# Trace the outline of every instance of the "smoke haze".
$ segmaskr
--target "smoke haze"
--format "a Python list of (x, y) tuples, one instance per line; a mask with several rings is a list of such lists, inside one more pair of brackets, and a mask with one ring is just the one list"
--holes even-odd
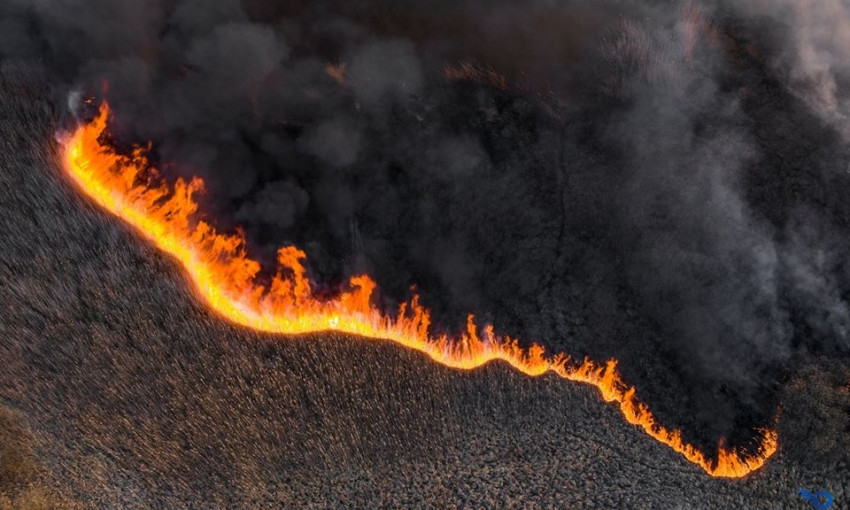
[(500, 331), (578, 356), (621, 359), (621, 371), (666, 422), (694, 432), (696, 442), (724, 435), (743, 442), (750, 427), (765, 424), (774, 413), (777, 383), (799, 354), (845, 356), (850, 352), (847, 267), (850, 176), (847, 171), (850, 10), (841, 0), (711, 1), (444, 1), (276, 2), (225, 0), (10, 0), (0, 7), (0, 57), (45, 68), (58, 104), (66, 104), (69, 94), (106, 96), (116, 113), (113, 134), (121, 146), (150, 141), (166, 176), (199, 175), (208, 185), (201, 209), (222, 228), (244, 227), (252, 253), (270, 263), (278, 246), (292, 243), (307, 250), (312, 277), (331, 292), (351, 273), (367, 272), (379, 282), (381, 303), (390, 308), (408, 296), (414, 284), (442, 329), (459, 330), (468, 311)]

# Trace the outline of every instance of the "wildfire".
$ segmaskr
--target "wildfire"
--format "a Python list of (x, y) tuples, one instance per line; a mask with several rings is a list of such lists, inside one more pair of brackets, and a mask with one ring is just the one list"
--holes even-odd
[(377, 284), (367, 275), (350, 277), (348, 289), (331, 299), (320, 299), (314, 294), (306, 274), (304, 252), (293, 246), (279, 248), (277, 273), (266, 286), (258, 282), (261, 265), (247, 256), (244, 238), (240, 235), (218, 233), (209, 223), (194, 219), (199, 204), (192, 197), (204, 188), (200, 178), (167, 183), (150, 164), (144, 148), (138, 146), (130, 156), (118, 154), (104, 138), (111, 112), (105, 102), (94, 120), (80, 127), (63, 142), (65, 170), (82, 191), (99, 205), (131, 225), (158, 247), (178, 260), (194, 282), (200, 295), (214, 311), (237, 324), (265, 332), (295, 334), (333, 330), (377, 340), (391, 341), (423, 353), (438, 363), (452, 368), (469, 370), (500, 359), (530, 377), (552, 372), (563, 378), (596, 386), (605, 401), (616, 403), (627, 421), (638, 426), (653, 438), (665, 444), (714, 477), (742, 477), (761, 467), (777, 451), (777, 433), (769, 428), (761, 431), (758, 448), (751, 454), (720, 445), (717, 459), (711, 459), (692, 445), (682, 441), (680, 430), (669, 430), (659, 424), (647, 407), (635, 397), (635, 388), (626, 384), (618, 373), (615, 359), (601, 365), (587, 359), (576, 363), (563, 354), (547, 355), (540, 345), (522, 348), (515, 338), (496, 335), (489, 325), (480, 334), (472, 317), (468, 316), (466, 332), (457, 338), (431, 335), (429, 311), (420, 305), (415, 295), (392, 316), (372, 305), (370, 297)]

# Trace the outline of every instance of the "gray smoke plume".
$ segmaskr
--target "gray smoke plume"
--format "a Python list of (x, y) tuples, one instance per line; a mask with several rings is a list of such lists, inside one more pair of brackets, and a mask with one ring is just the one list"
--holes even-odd
[(331, 292), (352, 272), (368, 271), (380, 282), (380, 304), (392, 308), (416, 285), (440, 328), (457, 331), (469, 311), (503, 332), (579, 356), (617, 357), (626, 376), (669, 423), (697, 431), (695, 441), (725, 435), (744, 442), (750, 427), (764, 424), (774, 413), (777, 383), (800, 354), (848, 355), (848, 252), (847, 95), (850, 55), (850, 11), (841, 0), (781, 0), (773, 2), (578, 0), (549, 1), (319, 2), (83, 0), (10, 0), (0, 7), (0, 57), (45, 68), (59, 103), (74, 91), (108, 97), (116, 113), (113, 134), (121, 145), (152, 140), (156, 158), (166, 175), (198, 175), (208, 183), (202, 206), (222, 229), (244, 226), (252, 253), (270, 264), (277, 246), (294, 242), (308, 251), (312, 278)]

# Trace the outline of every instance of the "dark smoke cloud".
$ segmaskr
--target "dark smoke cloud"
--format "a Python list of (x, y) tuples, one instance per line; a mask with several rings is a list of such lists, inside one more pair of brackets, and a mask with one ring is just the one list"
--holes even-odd
[[(335, 2), (196, 1), (14, 0), (0, 7), (0, 56), (48, 69), (58, 102), (100, 92), (104, 79), (116, 114), (115, 137), (123, 143), (151, 140), (167, 174), (199, 175), (209, 184), (203, 207), (224, 229), (244, 225), (252, 251), (271, 263), (276, 246), (294, 242), (308, 251), (315, 280), (331, 290), (353, 271), (369, 271), (382, 285), (381, 303), (394, 307), (415, 283), (440, 326), (455, 330), (469, 311), (509, 333), (578, 355), (621, 358), (623, 371), (673, 424), (687, 425), (713, 439), (767, 420), (774, 410), (776, 381), (804, 353), (848, 355), (848, 252), (847, 99), (850, 53), (850, 11), (841, 0), (779, 0), (772, 2), (583, 1)], [(464, 63), (499, 75), (499, 87), (477, 75), (458, 82), (444, 79), (444, 66)], [(685, 388), (681, 395), (669, 397), (671, 386)]]

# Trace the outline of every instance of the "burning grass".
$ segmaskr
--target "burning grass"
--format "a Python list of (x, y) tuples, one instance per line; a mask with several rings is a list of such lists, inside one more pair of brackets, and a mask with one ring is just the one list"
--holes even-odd
[(401, 306), (396, 316), (388, 314), (373, 305), (370, 298), (377, 285), (368, 275), (351, 276), (348, 288), (329, 300), (315, 294), (306, 273), (305, 253), (292, 245), (278, 250), (278, 271), (268, 286), (257, 282), (261, 264), (247, 255), (242, 236), (218, 233), (212, 225), (194, 218), (199, 206), (193, 195), (202, 191), (204, 183), (198, 178), (167, 183), (149, 163), (144, 148), (137, 147), (131, 156), (119, 155), (108, 141), (109, 107), (104, 103), (94, 121), (80, 126), (65, 142), (65, 169), (72, 180), (96, 203), (136, 228), (142, 235), (182, 264), (199, 294), (212, 310), (234, 323), (263, 332), (293, 334), (330, 331), (359, 335), (372, 339), (389, 341), (423, 353), (441, 365), (468, 371), (500, 359), (528, 377), (552, 372), (564, 379), (596, 386), (605, 402), (615, 403), (628, 423), (636, 425), (654, 439), (665, 444), (713, 477), (741, 478), (762, 467), (779, 447), (776, 431), (762, 430), (752, 453), (720, 445), (715, 460), (684, 440), (680, 430), (665, 428), (637, 397), (635, 388), (624, 383), (613, 359), (604, 364), (572, 360), (562, 354), (548, 355), (540, 345), (523, 346), (515, 339), (495, 334), (491, 325), (480, 329), (469, 315), (466, 332), (454, 338), (430, 332), (430, 311), (419, 304), (417, 295)]

